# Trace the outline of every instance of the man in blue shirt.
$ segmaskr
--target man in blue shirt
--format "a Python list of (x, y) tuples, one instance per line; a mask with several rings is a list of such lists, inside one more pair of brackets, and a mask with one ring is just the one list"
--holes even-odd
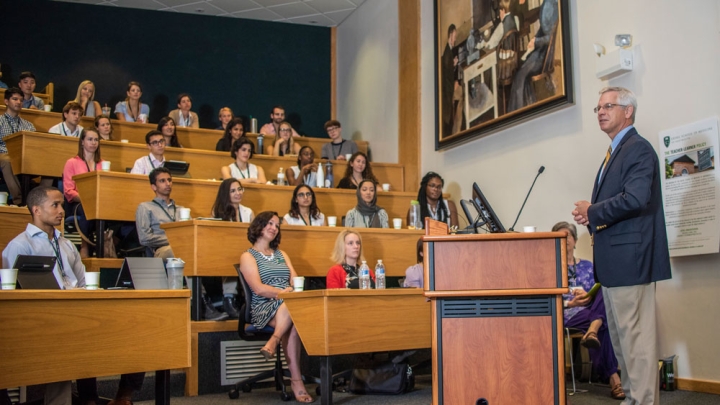
[(44, 108), (44, 102), (39, 98), (33, 95), (36, 85), (36, 80), (35, 75), (31, 72), (27, 71), (20, 74), (18, 86), (22, 91), (24, 96), (23, 101), (22, 108), (36, 109), (43, 110)]

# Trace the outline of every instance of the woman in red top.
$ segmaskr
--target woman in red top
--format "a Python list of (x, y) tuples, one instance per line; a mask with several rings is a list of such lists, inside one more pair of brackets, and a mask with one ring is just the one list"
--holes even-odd
[[(359, 289), (358, 267), (364, 259), (362, 252), (362, 241), (361, 236), (357, 231), (346, 229), (339, 234), (336, 240), (334, 249), (331, 255), (331, 259), (338, 264), (330, 268), (326, 277), (326, 289), (341, 288), (348, 288)], [(372, 288), (374, 288), (375, 275), (372, 269), (370, 269), (371, 283)]]
[[(82, 207), (80, 198), (73, 176), (78, 174), (87, 173), (91, 171), (101, 170), (101, 157), (100, 152), (99, 135), (96, 129), (92, 128), (86, 128), (81, 133), (79, 139), (78, 154), (66, 162), (63, 172), (63, 191), (66, 201), (66, 216), (76, 216), (78, 220), (78, 224), (83, 234), (87, 235), (93, 228), (93, 223), (85, 219), (85, 215)], [(80, 253), (82, 258), (89, 258), (89, 245), (82, 239)], [(77, 213), (75, 210), (77, 206)]]

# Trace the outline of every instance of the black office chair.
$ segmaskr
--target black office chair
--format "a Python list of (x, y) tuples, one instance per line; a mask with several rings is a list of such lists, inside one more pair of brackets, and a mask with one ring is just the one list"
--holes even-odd
[[(280, 398), (284, 401), (288, 401), (294, 398), (294, 394), (286, 392), (286, 389), (283, 377), (290, 377), (289, 370), (283, 368), (281, 354), (281, 344), (277, 343), (275, 368), (271, 370), (264, 371), (252, 377), (239, 381), (228, 394), (230, 399), (235, 399), (239, 398), (239, 391), (248, 393), (251, 392), (253, 385), (260, 381), (274, 377), (277, 390), (281, 391)], [(239, 264), (235, 264), (235, 268), (238, 274), (239, 279), (239, 283), (242, 287), (244, 298), (244, 302), (239, 310), (238, 329), (238, 333), (241, 339), (247, 341), (268, 341), (274, 332), (274, 328), (269, 326), (259, 330), (249, 323), (251, 318), (251, 301), (252, 293), (240, 270)]]

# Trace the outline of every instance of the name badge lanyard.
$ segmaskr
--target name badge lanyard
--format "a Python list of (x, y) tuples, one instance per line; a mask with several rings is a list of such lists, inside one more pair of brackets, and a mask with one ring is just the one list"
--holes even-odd
[(63, 283), (66, 287), (72, 287), (72, 284), (67, 275), (64, 268), (63, 258), (61, 252), (57, 236), (54, 236), (50, 243), (52, 247), (55, 254), (57, 265), (61, 274), (62, 279)]
[[(368, 221), (367, 221), (365, 216), (363, 214), (362, 218), (366, 228), (370, 228), (370, 226), (368, 225)], [(369, 224), (371, 225), (372, 225), (374, 218), (376, 214), (374, 213), (370, 218)]]
[(153, 200), (153, 204), (154, 203), (162, 209), (163, 211), (172, 222), (175, 222), (176, 220), (176, 208), (173, 204), (173, 214), (171, 217), (168, 211), (159, 203), (157, 201)]
[(238, 162), (234, 163), (236, 167), (240, 173), (243, 179), (248, 178), (250, 178), (249, 165), (249, 163), (248, 162), (247, 169), (247, 178), (244, 173), (243, 175), (242, 169), (240, 169), (237, 163)]

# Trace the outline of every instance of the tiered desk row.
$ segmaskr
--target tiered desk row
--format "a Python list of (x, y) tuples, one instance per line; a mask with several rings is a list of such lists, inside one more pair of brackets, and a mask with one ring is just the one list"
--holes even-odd
[[(125, 173), (137, 158), (148, 153), (143, 136), (156, 125), (113, 121), (115, 139), (127, 139), (130, 143), (102, 142), (102, 158), (111, 162), (111, 171), (82, 174), (74, 177), (88, 219), (97, 220), (101, 229), (108, 220), (134, 221), (137, 205), (154, 197), (147, 177)], [(190, 277), (211, 276), (235, 276), (234, 264), (238, 262), (241, 252), (250, 246), (247, 237), (248, 224), (243, 224), (195, 219), (163, 225), (176, 256), (186, 260), (185, 275)], [(221, 131), (177, 128), (178, 138), (185, 148), (166, 148), (166, 159), (189, 161), (191, 178), (174, 178), (172, 196), (178, 205), (190, 208), (193, 217), (209, 217), (218, 189), (221, 167), (233, 162), (228, 153), (214, 151), (215, 144), (222, 135)], [(16, 175), (60, 177), (66, 160), (77, 154), (78, 139), (33, 132), (22, 132), (5, 138)], [(283, 226), (281, 247), (290, 257), (299, 275), (322, 277), (333, 264), (329, 257), (340, 228)], [(383, 259), (389, 276), (403, 276), (405, 269), (416, 262), (416, 244), (423, 231), (386, 229), (361, 229), (365, 256), (371, 266), (378, 259)], [(403, 165), (372, 163), (374, 172), (381, 183), (390, 183), (392, 191), (384, 192), (379, 187), (377, 204), (387, 211), (390, 218), (405, 218), (410, 201), (416, 197), (416, 192), (405, 192)], [(243, 203), (257, 213), (268, 210), (277, 211), (281, 217), (289, 210), (293, 187), (258, 184), (246, 185)], [(234, 331), (238, 328), (236, 321), (217, 322), (193, 321), (190, 325), (191, 365), (187, 372), (186, 395), (198, 395), (198, 334), (206, 332)], [(318, 205), (326, 216), (337, 216), (338, 220), (357, 203), (355, 190), (314, 188)], [(5, 244), (24, 229), (30, 218), (27, 208), (0, 208), (1, 243)], [(296, 158), (255, 155), (251, 161), (265, 169), (267, 179), (273, 179), (280, 167), (286, 168), (296, 164)], [(32, 122), (38, 131), (45, 131), (62, 120), (62, 114), (23, 109), (22, 117)], [(121, 259), (84, 259), (88, 271), (121, 266)], [(328, 139), (302, 138), (297, 141), (303, 145), (311, 145), (319, 158), (321, 147)], [(412, 301), (417, 310), (429, 317), (430, 307), (416, 292)], [(335, 184), (339, 181), (345, 171), (346, 161), (333, 161)], [(429, 347), (429, 331), (420, 338), (424, 343), (399, 348)], [(377, 299), (382, 306), (388, 299), (375, 295), (360, 299), (369, 303)], [(83, 118), (81, 125), (88, 127), (94, 125), (89, 118)], [(367, 142), (357, 142), (360, 150), (367, 151)], [(344, 350), (327, 350), (325, 355), (338, 354)], [(265, 145), (271, 145), (275, 137), (265, 137)], [(402, 337), (406, 331), (398, 330), (392, 333)], [(316, 297), (329, 305), (328, 298)], [(406, 301), (401, 293), (396, 299)], [(256, 140), (257, 136), (250, 133), (250, 138)]]

